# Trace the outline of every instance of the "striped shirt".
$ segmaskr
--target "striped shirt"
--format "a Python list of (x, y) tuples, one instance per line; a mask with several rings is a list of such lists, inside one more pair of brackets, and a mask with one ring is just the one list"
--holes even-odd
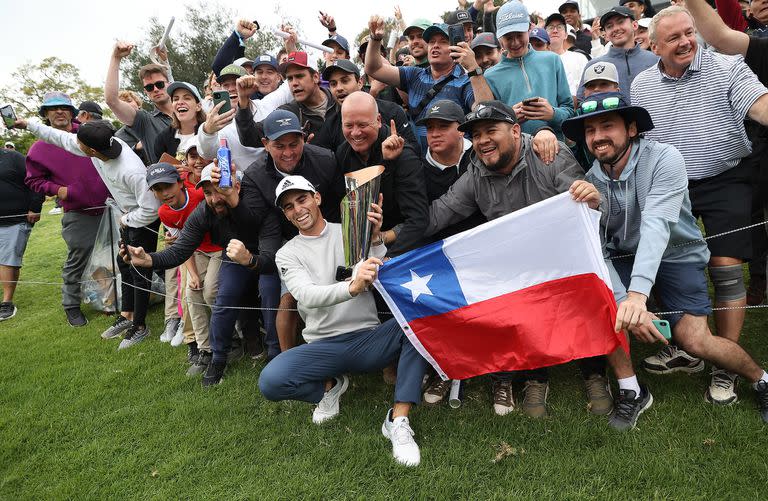
[(754, 102), (768, 91), (759, 81), (740, 56), (727, 56), (699, 47), (693, 61), (680, 78), (673, 78), (663, 72), (661, 61), (640, 73), (631, 84), (631, 104), (647, 109), (656, 128), (645, 133), (646, 138), (673, 145), (683, 154), (689, 179), (696, 180), (715, 176), (736, 166), (742, 158), (751, 153), (751, 144), (745, 132), (743, 121)]

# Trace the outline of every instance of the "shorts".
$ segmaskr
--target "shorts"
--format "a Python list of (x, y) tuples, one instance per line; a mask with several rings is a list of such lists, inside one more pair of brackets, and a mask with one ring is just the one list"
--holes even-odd
[[(708, 286), (706, 274), (706, 263), (670, 263), (662, 261), (657, 272), (653, 293), (665, 311), (680, 311), (695, 316), (708, 316), (711, 312), (711, 302), (708, 292)], [(625, 258), (613, 260), (612, 263), (625, 288), (629, 286), (634, 260)], [(673, 327), (680, 320), (682, 314), (664, 315)]]
[[(695, 218), (701, 217), (707, 236), (717, 234), (750, 225), (752, 196), (751, 170), (743, 159), (740, 164), (716, 176), (698, 180), (689, 180), (689, 194), (692, 206), (692, 211)], [(708, 240), (707, 244), (712, 256), (719, 257), (729, 257), (749, 261), (752, 255), (751, 231), (743, 230), (728, 235)]]
[(0, 265), (12, 267), (21, 267), (23, 255), (25, 251), (32, 228), (32, 225), (26, 222), (16, 224), (7, 226), (0, 226)]

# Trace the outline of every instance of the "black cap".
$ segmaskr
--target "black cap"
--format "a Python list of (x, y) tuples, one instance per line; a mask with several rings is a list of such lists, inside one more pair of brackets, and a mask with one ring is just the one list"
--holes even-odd
[(445, 19), (446, 24), (452, 25), (455, 24), (461, 24), (470, 23), (474, 24), (473, 20), (470, 14), (465, 10), (460, 9), (455, 11), (448, 13)]
[(558, 12), (562, 13), (562, 12), (565, 7), (570, 7), (568, 6), (575, 7), (579, 12), (580, 10), (579, 5), (577, 1), (573, 0), (567, 0), (559, 6), (558, 11)]
[(464, 123), (465, 112), (456, 102), (449, 100), (438, 100), (426, 110), (424, 117), (416, 121), (416, 125), (421, 126), (426, 125), (427, 121), (433, 119), (437, 119), (452, 122)]
[(77, 132), (77, 139), (85, 145), (91, 148), (109, 159), (116, 159), (122, 151), (122, 147), (120, 143), (114, 136), (115, 130), (111, 123), (106, 120), (93, 120), (81, 125)]
[(474, 37), (470, 44), (470, 48), (474, 50), (475, 49), (480, 46), (484, 46), (494, 48), (500, 48), (500, 45), (494, 33), (490, 32), (481, 32)]
[(475, 109), (465, 117), (465, 122), (457, 128), (463, 132), (471, 131), (474, 124), (483, 121), (489, 121), (506, 122), (512, 124), (518, 124), (514, 110), (503, 102), (496, 100), (480, 102)]
[(558, 13), (553, 13), (546, 18), (545, 23), (545, 27), (552, 23), (552, 21), (559, 20), (564, 26), (567, 25), (565, 18), (562, 14)]
[(608, 20), (614, 17), (620, 17), (629, 18), (634, 20), (634, 13), (627, 7), (622, 5), (613, 7), (608, 11), (601, 16), (600, 21), (600, 26), (604, 29), (606, 24)]
[(97, 115), (100, 119), (103, 114), (102, 108), (96, 103), (92, 101), (83, 101), (80, 105), (78, 109), (79, 112), (82, 111), (88, 112), (92, 114)]
[(162, 183), (172, 184), (182, 180), (175, 166), (169, 163), (164, 162), (160, 162), (155, 164), (150, 165), (147, 169), (146, 181), (149, 188), (152, 188), (155, 184)]
[(339, 59), (335, 61), (334, 60), (333, 64), (327, 66), (322, 73), (322, 79), (328, 81), (332, 72), (336, 70), (340, 70), (350, 74), (354, 74), (357, 79), (361, 78), (360, 77), (360, 71), (357, 65), (350, 60), (346, 59)]

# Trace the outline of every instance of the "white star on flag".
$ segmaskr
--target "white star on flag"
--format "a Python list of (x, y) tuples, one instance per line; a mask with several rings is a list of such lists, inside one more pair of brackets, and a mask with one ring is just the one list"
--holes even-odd
[(411, 281), (401, 284), (401, 286), (410, 290), (412, 295), (413, 302), (416, 302), (419, 296), (423, 294), (433, 296), (433, 294), (427, 285), (433, 276), (432, 274), (421, 277), (412, 270), (410, 270), (411, 276)]

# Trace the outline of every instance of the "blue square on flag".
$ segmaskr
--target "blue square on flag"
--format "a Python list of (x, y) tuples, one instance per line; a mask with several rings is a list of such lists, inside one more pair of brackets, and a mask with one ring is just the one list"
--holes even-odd
[(442, 241), (440, 241), (386, 262), (381, 268), (379, 274), (380, 282), (407, 321), (426, 316), (449, 312), (468, 305), (454, 268), (443, 251)]

